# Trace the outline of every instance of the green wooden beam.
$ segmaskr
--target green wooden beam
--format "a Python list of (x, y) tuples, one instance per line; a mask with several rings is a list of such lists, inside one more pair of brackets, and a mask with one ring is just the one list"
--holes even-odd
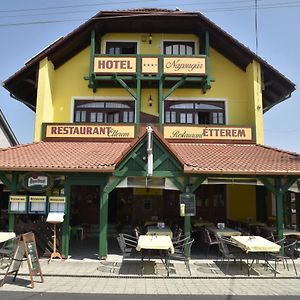
[(111, 183), (107, 183), (108, 177), (106, 179), (106, 184), (102, 184), (101, 189), (100, 202), (99, 200), (100, 205), (100, 209), (99, 232), (99, 258), (104, 260), (107, 256), (107, 239), (108, 217), (108, 207), (109, 193), (125, 178), (115, 178)]
[(193, 193), (197, 190), (197, 189), (203, 182), (207, 177), (206, 175), (202, 175), (198, 177), (197, 177), (196, 181), (190, 186), (190, 192)]
[(179, 87), (185, 82), (186, 78), (186, 76), (183, 76), (180, 80), (169, 89), (166, 94), (163, 95), (163, 100), (164, 100), (169, 96)]
[(124, 80), (117, 76), (115, 76), (115, 80), (125, 89), (128, 91), (130, 95), (132, 95), (137, 101), (137, 93), (135, 93), (135, 91), (130, 88), (125, 82)]
[(288, 177), (287, 180), (282, 187), (281, 193), (286, 193), (288, 190), (294, 183), (297, 179), (297, 177), (291, 176), (293, 177)]
[(295, 193), (296, 197), (296, 224), (297, 230), (300, 230), (300, 193)]
[(210, 38), (209, 33), (207, 30), (205, 33), (205, 46), (206, 64), (206, 72), (207, 74), (206, 79), (206, 83), (203, 91), (206, 92), (206, 90), (211, 88), (211, 73), (210, 56)]
[(11, 190), (11, 186), (12, 182), (9, 180), (4, 172), (0, 172), (0, 179), (9, 190)]
[(169, 178), (172, 182), (182, 193), (185, 192), (185, 186), (175, 177), (171, 178)]
[[(18, 173), (13, 173), (12, 175), (12, 179), (10, 189), (10, 193), (11, 195), (15, 195), (18, 193), (18, 189), (19, 175)], [(14, 232), (15, 230), (15, 214), (13, 213), (9, 213), (8, 220), (8, 229), (10, 232)]]
[(94, 66), (95, 48), (95, 30), (92, 30), (91, 32), (91, 36), (90, 53), (90, 61), (89, 78), (89, 86), (91, 86), (95, 93), (95, 87), (96, 89), (94, 78), (95, 77), (94, 70)]
[[(163, 135), (163, 128), (164, 110), (164, 98), (163, 94), (164, 78), (161, 74), (158, 86), (158, 101), (159, 101), (158, 105), (159, 121), (159, 125), (160, 131)], [(159, 62), (159, 69), (162, 74), (163, 71), (163, 59), (160, 59)]]
[(100, 204), (100, 218), (99, 237), (100, 235), (99, 242), (99, 258), (104, 260), (107, 256), (107, 233), (108, 213), (108, 197), (109, 193), (104, 189), (101, 191)]
[(162, 163), (166, 161), (169, 156), (169, 154), (168, 153), (164, 153), (164, 154), (155, 160), (153, 164), (153, 168), (154, 170), (159, 167)]

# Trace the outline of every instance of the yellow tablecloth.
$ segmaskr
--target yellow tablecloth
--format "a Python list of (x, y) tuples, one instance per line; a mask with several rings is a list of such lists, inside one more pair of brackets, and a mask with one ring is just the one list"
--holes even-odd
[(2, 243), (6, 241), (15, 237), (17, 235), (13, 232), (0, 232), (0, 243)]
[(232, 236), (231, 239), (234, 242), (242, 249), (247, 252), (279, 252), (280, 250), (280, 245), (279, 245), (268, 240), (260, 236)]
[(216, 235), (229, 237), (233, 236), (237, 236), (241, 235), (241, 232), (237, 230), (227, 227), (223, 228), (225, 229), (220, 229), (214, 226), (210, 226), (206, 228), (208, 229), (208, 230)]
[(171, 239), (170, 236), (160, 235), (140, 235), (138, 241), (138, 243), (136, 249), (137, 251), (141, 251), (142, 249), (155, 250), (169, 250), (170, 253), (174, 253), (174, 247)]
[[(283, 235), (286, 236), (295, 236), (300, 237), (300, 232), (292, 229), (285, 228), (283, 231)], [(276, 234), (277, 228), (274, 226), (265, 226), (267, 227), (263, 227), (268, 230), (274, 234)]]
[(173, 236), (173, 234), (171, 230), (170, 227), (166, 226), (165, 228), (157, 228), (157, 226), (148, 226), (146, 235), (165, 235), (170, 236), (171, 240)]

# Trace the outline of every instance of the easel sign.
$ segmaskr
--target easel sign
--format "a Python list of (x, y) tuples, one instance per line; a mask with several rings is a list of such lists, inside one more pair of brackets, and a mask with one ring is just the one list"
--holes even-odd
[(40, 275), (42, 284), (44, 281), (42, 273), (40, 266), (35, 239), (34, 233), (29, 232), (22, 235), (19, 240), (12, 259), (0, 286), (3, 286), (7, 279), (8, 275), (14, 274), (13, 282), (15, 280), (21, 266), (22, 262), (27, 260), (29, 272), (31, 283), (32, 288), (34, 288), (34, 283), (33, 276)]

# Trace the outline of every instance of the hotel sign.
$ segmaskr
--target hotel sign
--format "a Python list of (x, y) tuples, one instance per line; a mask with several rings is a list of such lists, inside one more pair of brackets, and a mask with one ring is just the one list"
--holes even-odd
[[(136, 72), (140, 72), (143, 74), (157, 74), (161, 72), (168, 75), (179, 75), (186, 74), (190, 75), (201, 76), (206, 74), (206, 56), (200, 56), (185, 57), (175, 56), (151, 57), (149, 56), (141, 57), (141, 64), (139, 68), (137, 66), (137, 57), (125, 56), (119, 57), (113, 56), (98, 56), (94, 58), (94, 73), (99, 74), (111, 74), (115, 73), (122, 74), (135, 74)], [(162, 59), (162, 67), (159, 67), (160, 63), (159, 63)]]
[(106, 74), (111, 73), (115, 73), (132, 74), (136, 73), (136, 57), (95, 57), (94, 62), (94, 72), (99, 74), (102, 73)]
[(45, 140), (58, 139), (88, 139), (134, 139), (135, 129), (134, 125), (109, 125), (79, 124), (46, 124), (45, 133)]
[(227, 141), (231, 140), (236, 141), (246, 141), (251, 142), (253, 141), (252, 128), (250, 127), (243, 127), (221, 126), (164, 126), (164, 138), (168, 139), (179, 140), (205, 140), (203, 141), (212, 140), (216, 140)]
[(163, 62), (164, 68), (163, 73), (166, 74), (178, 75), (179, 74), (200, 75), (205, 75), (206, 71), (205, 64), (205, 57), (164, 57), (164, 64)]

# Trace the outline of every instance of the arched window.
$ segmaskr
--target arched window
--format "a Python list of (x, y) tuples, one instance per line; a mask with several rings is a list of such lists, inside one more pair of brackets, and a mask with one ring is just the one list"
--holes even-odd
[(95, 101), (79, 100), (75, 100), (74, 115), (74, 122), (93, 123), (133, 123), (135, 111), (134, 106), (134, 101)]
[(184, 101), (169, 101), (165, 100), (165, 123), (182, 124), (225, 124), (225, 109), (224, 102), (220, 101), (190, 101), (192, 102)]

